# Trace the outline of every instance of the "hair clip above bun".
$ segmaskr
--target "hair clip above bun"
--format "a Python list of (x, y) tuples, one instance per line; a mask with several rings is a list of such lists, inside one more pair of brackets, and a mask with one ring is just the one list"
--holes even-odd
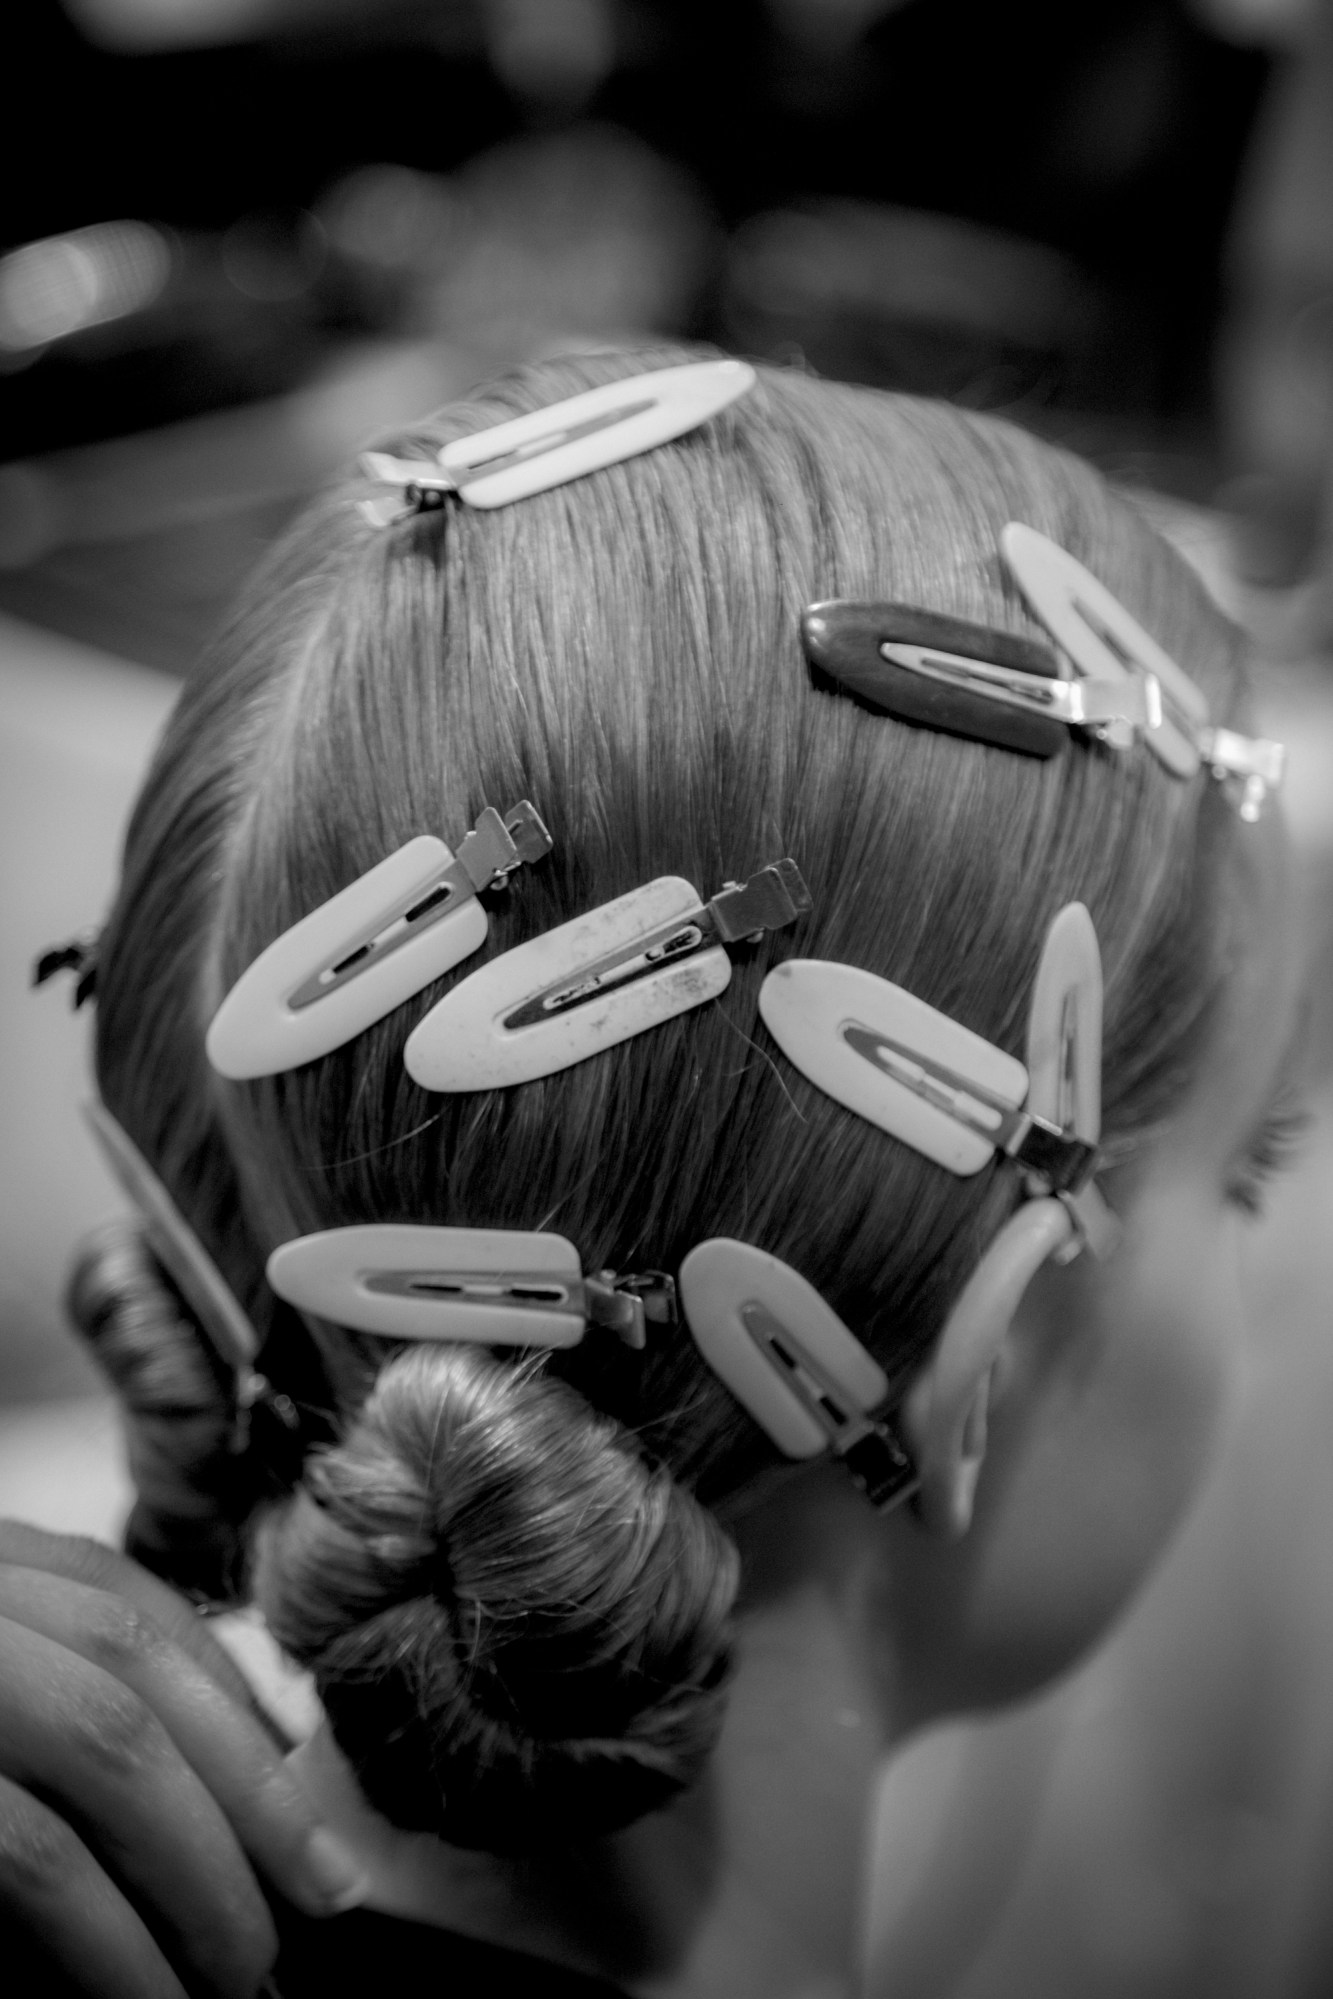
[(566, 1239), (552, 1233), (397, 1224), (366, 1224), (316, 1233), (284, 1243), (268, 1258), (267, 1275), (272, 1289), (287, 1302), (338, 1325), (378, 1336), (428, 1343), (462, 1342), (494, 1346), (561, 1348), (579, 1344), (590, 1325), (605, 1328), (635, 1350), (644, 1348), (646, 1321), (675, 1321), (675, 1285), (659, 1271), (619, 1277), (607, 1270), (585, 1278), (577, 1249)]
[(754, 370), (741, 360), (717, 359), (656, 370), (608, 383), (445, 444), (433, 459), (399, 459), (379, 451), (364, 453), (360, 465), (369, 478), (394, 490), (382, 498), (360, 503), (360, 512), (380, 528), (441, 505), (450, 492), (473, 508), (496, 508), (550, 489), (654, 448), (699, 426), (754, 386)]
[(878, 1363), (809, 1282), (777, 1258), (743, 1242), (718, 1237), (695, 1246), (680, 1265), (680, 1293), (683, 1316), (703, 1359), (783, 1454), (793, 1460), (808, 1460), (832, 1451), (876, 1507), (885, 1509), (909, 1497), (918, 1483), (912, 1461), (888, 1422), (876, 1414), (888, 1397), (891, 1384)]
[(1267, 795), (1281, 786), (1285, 761), (1283, 745), (1212, 725), (1206, 698), (1186, 673), (1096, 577), (1059, 545), (1024, 524), (1011, 522), (1002, 530), (1001, 549), (1005, 564), (1031, 609), (1085, 680), (1154, 682), (1160, 693), (1158, 713), (1141, 726), (1145, 741), (1158, 760), (1176, 777), (1189, 778), (1203, 765), (1234, 790), (1242, 820), (1257, 820)]
[(523, 800), (504, 816), (486, 806), (454, 856), (444, 842), (427, 834), (410, 841), (275, 939), (248, 968), (227, 995), (208, 1029), (205, 1046), (212, 1068), (231, 1079), (246, 1079), (283, 1073), (341, 1047), (478, 949), (488, 933), (488, 917), (478, 898), (481, 891), (502, 886), (518, 866), (538, 860), (551, 850), (552, 840), (531, 802)]

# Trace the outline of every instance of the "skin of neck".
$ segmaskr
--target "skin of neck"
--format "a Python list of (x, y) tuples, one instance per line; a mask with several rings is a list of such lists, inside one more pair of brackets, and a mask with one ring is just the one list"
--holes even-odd
[(353, 1848), (369, 1881), (368, 1905), (526, 1951), (611, 1980), (643, 1999), (839, 1999), (859, 1989), (869, 1820), (882, 1759), (903, 1728), (891, 1636), (883, 1628), (885, 1527), (838, 1473), (823, 1465), (801, 1474), (729, 1524), (739, 1545), (746, 1580), (738, 1617), (736, 1662), (723, 1732), (700, 1785), (617, 1835), (518, 1861), (449, 1847), (431, 1836), (399, 1832), (369, 1807), (325, 1728), (294, 1754), (293, 1766), (327, 1823)]

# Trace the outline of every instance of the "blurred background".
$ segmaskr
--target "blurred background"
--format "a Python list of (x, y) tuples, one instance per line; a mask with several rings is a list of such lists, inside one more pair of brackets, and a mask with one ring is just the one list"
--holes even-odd
[(59, 1295), (72, 1242), (117, 1203), (80, 1130), (88, 1019), (25, 984), (38, 950), (100, 919), (132, 790), (182, 675), (268, 537), (360, 444), (532, 353), (662, 334), (997, 412), (1091, 456), (1151, 513), (1255, 638), (1263, 726), (1292, 746), (1289, 804), (1309, 890), (1314, 1136), (1248, 1244), (1254, 1348), (1249, 1392), (1197, 1514), (1115, 1642), (1071, 1682), (1017, 1715), (940, 1731), (911, 1748), (884, 1784), (868, 1946), (875, 1999), (1222, 1999), (1333, 1993), (1333, 1342), (1333, 1021), (1326, 996), (1333, 917), (1333, 0), (719, 0), (9, 0), (0, 236), (0, 1276), (0, 1508), (114, 1536), (127, 1501), (112, 1412), (61, 1322)]

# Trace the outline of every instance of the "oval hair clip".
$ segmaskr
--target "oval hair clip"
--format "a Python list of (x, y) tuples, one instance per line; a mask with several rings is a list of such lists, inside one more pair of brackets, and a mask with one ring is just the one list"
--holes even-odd
[(980, 1172), (1002, 1145), (1027, 1094), (1028, 1078), (1023, 1064), (895, 984), (861, 969), (835, 962), (797, 959), (781, 962), (766, 977), (760, 990), (759, 1011), (770, 1033), (797, 1068), (829, 1096), (959, 1176)]
[[(1055, 711), (1040, 712), (1037, 701), (1058, 691), (1049, 684), (1061, 681), (1061, 666), (1050, 646), (953, 617), (901, 604), (834, 600), (809, 605), (801, 615), (802, 644), (812, 666), (877, 710), (913, 724), (1047, 758), (1059, 752), (1069, 740), (1067, 724)], [(1006, 701), (975, 672), (931, 670), (932, 659), (947, 662), (982, 662), (1011, 695)], [(1015, 685), (1027, 694), (1025, 706), (1011, 697)]]
[(508, 1086), (558, 1072), (716, 997), (730, 983), (731, 963), (725, 946), (786, 925), (810, 906), (809, 890), (789, 857), (760, 871), (743, 884), (730, 884), (705, 904), (692, 884), (680, 877), (661, 877), (504, 953), (461, 981), (429, 1012), (407, 1041), (403, 1059), (410, 1075), (427, 1090), (459, 1093)]
[(1091, 914), (1081, 902), (1063, 905), (1046, 931), (1030, 998), (1025, 1052), (1028, 1075), (1027, 1108), (1058, 1129), (1070, 1131), (1095, 1146), (1100, 1139), (1103, 1026), (1103, 984), (1100, 950)]
[[(1047, 928), (1030, 999), (1025, 1051), (1029, 1080), (1025, 1109), (1035, 1118), (1037, 1130), (1057, 1131), (1095, 1151), (1100, 1139), (1103, 1030), (1103, 981), (1100, 951), (1093, 920), (1085, 905), (1071, 902), (1060, 910)], [(1121, 1226), (1090, 1176), (1082, 1186), (1062, 1189), (1060, 1196), (1075, 1222), (1078, 1236), (1065, 1256), (1076, 1254), (1084, 1242), (1099, 1259), (1111, 1254), (1120, 1239)], [(1052, 1178), (1038, 1169), (1028, 1174), (1029, 1194), (1050, 1192)]]
[(684, 364), (619, 379), (447, 443), (433, 459), (411, 460), (373, 452), (362, 455), (362, 467), (372, 479), (399, 489), (395, 498), (363, 503), (362, 512), (377, 525), (387, 525), (450, 491), (472, 507), (493, 509), (553, 488), (649, 450), (699, 426), (748, 391), (757, 379), (749, 364), (732, 358)]
[(746, 1243), (719, 1237), (694, 1247), (679, 1270), (680, 1301), (691, 1335), (704, 1360), (785, 1457), (802, 1461), (830, 1451), (841, 1459), (856, 1482), (880, 1508), (907, 1497), (917, 1483), (911, 1461), (888, 1425), (873, 1413), (886, 1401), (890, 1384), (883, 1370), (812, 1285), (781, 1260)]
[(1146, 675), (1156, 682), (1161, 691), (1161, 712), (1143, 727), (1144, 738), (1161, 763), (1177, 777), (1190, 777), (1200, 764), (1199, 733), (1208, 727), (1208, 708), (1202, 693), (1169, 655), (1086, 567), (1052, 540), (1024, 524), (1011, 522), (1001, 532), (1001, 550), (1006, 566), (1030, 608), (1086, 680), (1106, 681)]
[(283, 1244), (270, 1255), (266, 1266), (269, 1286), (290, 1304), (339, 1325), (366, 1333), (420, 1342), (457, 1341), (499, 1346), (569, 1347), (582, 1340), (588, 1320), (580, 1256), (570, 1241), (553, 1234), (389, 1224), (369, 1224), (314, 1233)]
[(442, 840), (425, 834), (410, 841), (282, 934), (259, 955), (228, 993), (208, 1029), (205, 1046), (211, 1066), (235, 1081), (281, 1073), (313, 1060), (344, 1044), (477, 950), (487, 936), (488, 918), (477, 896), (481, 889), (502, 884), (518, 865), (538, 859), (551, 848), (550, 836), (529, 801), (523, 800), (504, 818), (487, 806), (455, 856)]

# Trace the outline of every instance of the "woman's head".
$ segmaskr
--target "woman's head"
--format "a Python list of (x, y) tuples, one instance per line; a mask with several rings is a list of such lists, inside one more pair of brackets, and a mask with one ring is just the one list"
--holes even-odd
[[(1214, 784), (1173, 780), (1149, 756), (1080, 745), (1046, 763), (887, 720), (815, 683), (800, 649), (799, 612), (814, 598), (888, 598), (1021, 632), (1032, 629), (998, 558), (1003, 523), (1023, 519), (1090, 566), (1227, 714), (1237, 695), (1236, 639), (1170, 550), (1085, 467), (1009, 429), (950, 409), (769, 373), (741, 403), (676, 443), (495, 513), (452, 506), (383, 531), (365, 525), (346, 486), (326, 496), (273, 556), (177, 711), (136, 812), (99, 978), (99, 1076), (106, 1103), (148, 1155), (256, 1318), (278, 1386), (299, 1335), (261, 1283), (266, 1254), (295, 1233), (373, 1220), (558, 1231), (577, 1245), (585, 1268), (672, 1269), (702, 1237), (729, 1234), (773, 1252), (811, 1281), (902, 1387), (919, 1367), (963, 1281), (1021, 1192), (1008, 1165), (960, 1182), (825, 1098), (783, 1059), (758, 1022), (757, 989), (794, 932), (740, 951), (724, 998), (556, 1076), (484, 1096), (431, 1097), (402, 1068), (405, 1037), (445, 987), (438, 983), (343, 1048), (289, 1075), (233, 1084), (210, 1073), (202, 1036), (226, 989), (274, 937), (418, 832), (456, 843), (482, 806), (531, 797), (554, 835), (554, 853), (492, 906), (487, 950), (502, 951), (661, 874), (683, 874), (706, 896), (784, 854), (795, 856), (815, 899), (794, 948), (876, 971), (1016, 1053), (1044, 927), (1070, 899), (1092, 910), (1106, 967), (1105, 1131), (1111, 1155), (1135, 1153), (1188, 1099), (1245, 939), (1238, 822)], [(730, 1559), (707, 1505), (741, 1503), (774, 1454), (676, 1328), (638, 1355), (594, 1339), (534, 1370), (444, 1350), (391, 1359), (350, 1442), (314, 1473), (317, 1493), (274, 1529), (262, 1576), (273, 1617), (375, 1731), (398, 1625), (371, 1662), (354, 1633), (409, 1604), (418, 1636), (446, 1603), (453, 1647), (480, 1642), (454, 1588), (478, 1513), (453, 1510), (468, 1452), (441, 1439), (485, 1436), (505, 1405), (551, 1398), (546, 1442), (513, 1447), (537, 1487), (554, 1432), (593, 1436), (607, 1492), (669, 1547), (702, 1639), (681, 1671), (696, 1705), (676, 1729), (678, 1778), (695, 1769), (727, 1652), (717, 1581)], [(432, 445), (677, 355), (551, 361), (478, 393), (398, 445)], [(552, 1625), (551, 1660), (599, 1659), (624, 1686), (662, 1639), (641, 1588), (627, 1618), (624, 1560), (602, 1527), (583, 1529), (607, 1555), (590, 1590), (604, 1622), (582, 1651)], [(319, 1341), (335, 1428), (353, 1423), (387, 1357), (382, 1343), (325, 1327)], [(412, 1556), (339, 1565), (339, 1536), (372, 1536), (387, 1465), (410, 1466), (392, 1492), (420, 1514)], [(674, 1690), (640, 1670), (635, 1727)], [(604, 1501), (541, 1516), (574, 1536)], [(485, 1629), (510, 1643), (509, 1609)]]

